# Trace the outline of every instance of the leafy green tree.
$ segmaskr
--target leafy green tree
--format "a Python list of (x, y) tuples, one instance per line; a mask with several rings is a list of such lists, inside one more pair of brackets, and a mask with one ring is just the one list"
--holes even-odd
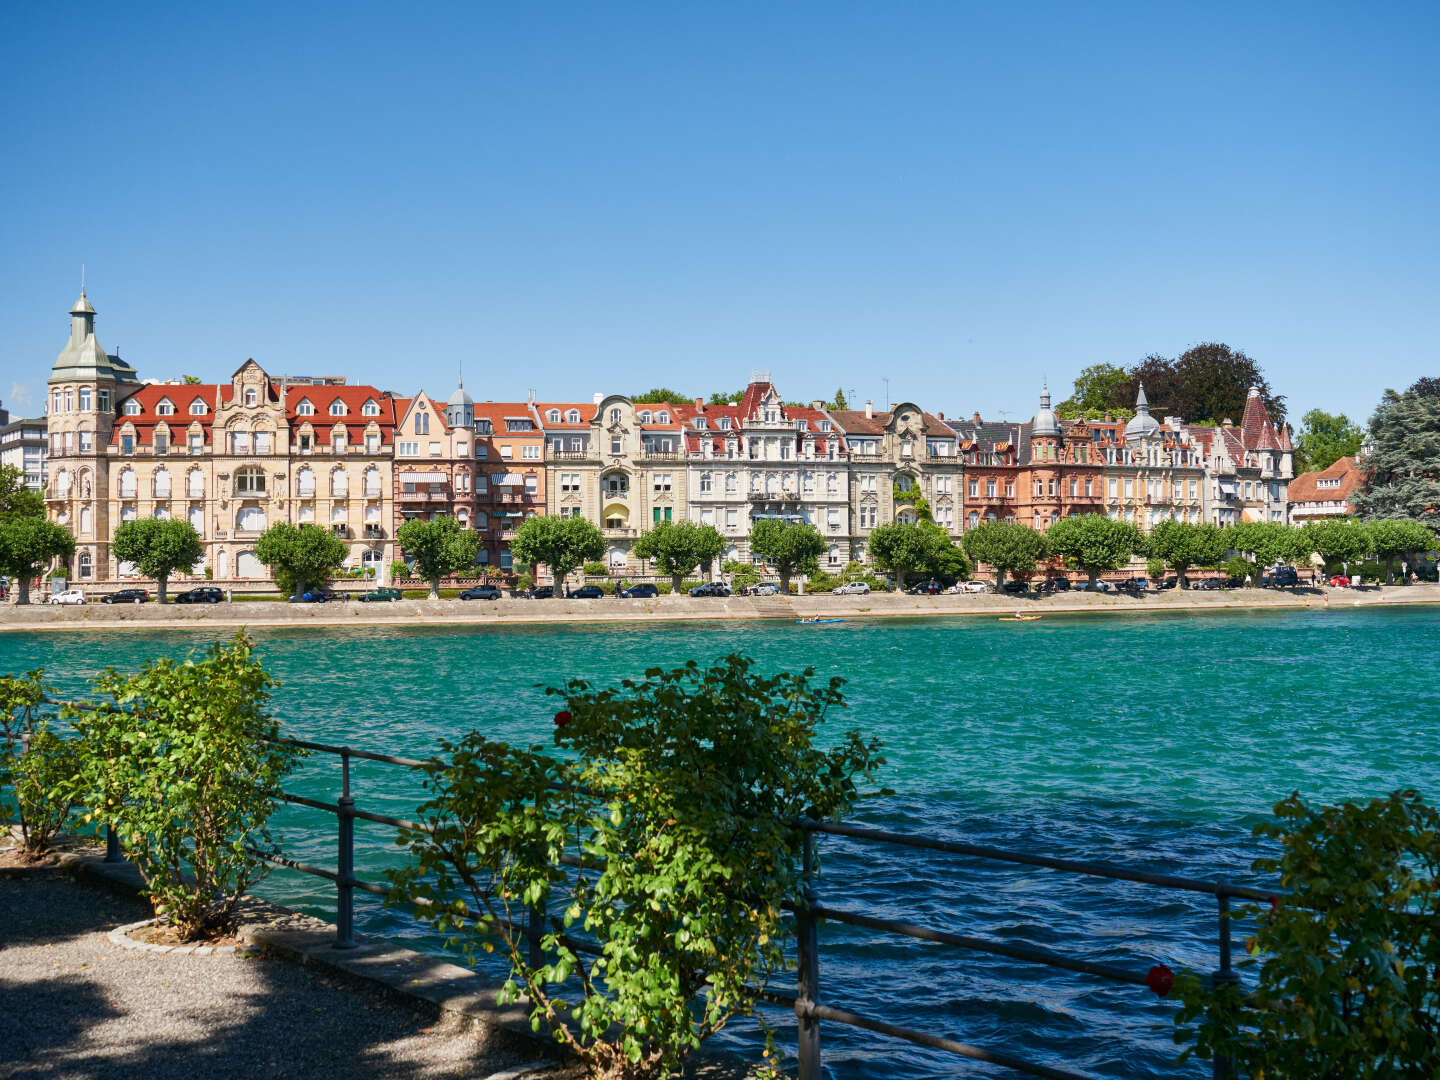
[[(490, 741), (474, 732), (425, 765), (432, 798), (418, 810), (422, 827), (401, 832), (413, 863), (391, 874), (391, 903), (404, 905), (474, 955), (499, 936), (511, 969), (501, 1000), (527, 999), (534, 1027), (543, 1027), (585, 1063), (590, 1076), (638, 1080), (678, 1074), (682, 1059), (731, 1019), (753, 1012), (755, 990), (786, 967), (787, 903), (802, 883), (803, 834), (792, 825), (801, 814), (829, 820), (849, 809), (883, 763), (878, 744), (850, 731), (817, 747), (818, 727), (844, 702), (838, 678), (816, 687), (807, 673), (761, 676), (746, 657), (732, 654), (703, 669), (695, 662), (602, 690), (575, 679), (561, 692), (565, 705), (555, 716), (555, 755)], [(526, 907), (548, 913), (535, 964), (522, 919)], [(582, 927), (600, 955), (579, 952), (566, 935)], [(564, 856), (579, 857), (587, 872), (563, 873)], [(480, 919), (448, 901), (461, 895)]]
[(1437, 545), (1435, 534), (1426, 525), (1413, 521), (1394, 519), (1381, 519), (1368, 522), (1367, 527), (1370, 537), (1371, 549), (1385, 567), (1387, 583), (1393, 584), (1396, 557), (1407, 556), (1413, 562), (1416, 554), (1434, 549)]
[(1315, 808), (1293, 795), (1275, 806), (1275, 816), (1253, 830), (1280, 854), (1255, 861), (1253, 869), (1269, 879), (1276, 876), (1285, 891), (1266, 905), (1245, 905), (1234, 914), (1256, 928), (1240, 966), (1246, 979), (1219, 983), (1192, 972), (1176, 976), (1171, 996), (1180, 998), (1175, 1041), (1188, 1045), (1183, 1058), (1228, 1059), (1224, 1075), (1286, 1080), (1351, 1080), (1355, 1078), (1429, 1078), (1440, 1074), (1440, 980), (1435, 929), (1440, 920), (1440, 814), (1413, 791), (1399, 791), (1384, 799)]
[(0, 522), (14, 516), (45, 517), (44, 499), (39, 494), (25, 487), (23, 471), (17, 466), (0, 466)]
[(44, 671), (36, 669), (17, 677), (0, 677), (0, 795), (8, 785), (11, 790), (10, 805), (19, 828), (22, 855), (33, 859), (46, 853), (52, 841), (68, 827), (78, 796), (74, 782), (80, 765), (75, 741), (55, 735), (44, 702), (54, 690), (44, 682)]
[[(1063, 419), (1099, 419), (1107, 412), (1112, 411), (1111, 399), (1116, 388), (1127, 381), (1129, 375), (1122, 367), (1108, 363), (1100, 363), (1084, 368), (1074, 381), (1072, 396), (1058, 404), (1056, 414)], [(1129, 413), (1128, 405), (1133, 403), (1133, 395), (1124, 410)]]
[(1298, 529), (1275, 522), (1241, 522), (1222, 529), (1225, 544), (1227, 548), (1250, 556), (1260, 570), (1268, 569), (1278, 563), (1290, 563), (1304, 558), (1310, 554)]
[(39, 516), (17, 513), (0, 521), (0, 571), (10, 576), (17, 589), (17, 604), (29, 604), (30, 582), (57, 559), (68, 565), (75, 552), (75, 539), (68, 530)]
[(1302, 416), (1300, 430), (1296, 437), (1293, 457), (1295, 473), (1324, 470), (1341, 458), (1356, 455), (1361, 448), (1365, 432), (1344, 414), (1332, 414), (1313, 408)]
[(788, 595), (790, 577), (795, 574), (812, 574), (818, 570), (818, 558), (825, 550), (825, 541), (812, 525), (804, 522), (786, 522), (772, 517), (758, 520), (753, 526), (750, 538), (752, 552), (761, 556), (767, 564), (775, 568), (779, 576), (779, 587), (782, 595)]
[(836, 391), (832, 400), (829, 404), (827, 408), (838, 410), (848, 410), (849, 406), (848, 401), (844, 393), (843, 388), (837, 387)]
[(1255, 565), (1248, 559), (1239, 556), (1235, 556), (1225, 562), (1223, 569), (1229, 578), (1236, 582), (1243, 582), (1248, 575), (1254, 584)]
[(347, 555), (347, 546), (325, 529), (310, 523), (295, 525), (285, 522), (278, 522), (267, 529), (256, 542), (254, 550), (256, 558), (270, 569), (281, 591), (287, 595), (299, 595), (323, 586), (343, 563)]
[(406, 563), (402, 560), (393, 560), (390, 564), (390, 578), (392, 582), (397, 580), (406, 578), (410, 576), (410, 569)]
[(989, 564), (996, 571), (996, 587), (1000, 588), (1008, 574), (1020, 580), (1027, 580), (1036, 573), (1037, 564), (1050, 556), (1050, 548), (1045, 535), (1028, 526), (1006, 521), (984, 521), (965, 533), (962, 542), (965, 550), (976, 562)]
[(672, 577), (672, 591), (678, 592), (685, 577), (701, 566), (710, 566), (723, 553), (725, 545), (724, 539), (714, 526), (687, 522), (675, 522), (661, 521), (638, 539), (632, 550), (635, 556), (649, 561), (662, 573)]
[(477, 533), (462, 526), (452, 517), (445, 516), (432, 520), (412, 520), (404, 522), (396, 532), (396, 539), (407, 557), (413, 560), (418, 575), (429, 583), (429, 599), (439, 599), (439, 582), (445, 577), (473, 570), (475, 559), (480, 547), (480, 538)]
[(896, 575), (898, 587), (904, 590), (906, 575), (913, 573), (937, 574), (951, 570), (956, 565), (952, 559), (947, 559), (945, 551), (954, 548), (946, 532), (929, 520), (922, 520), (912, 524), (893, 522), (879, 526), (871, 532), (869, 540), (870, 556), (877, 566)]
[(1171, 519), (1157, 523), (1152, 529), (1146, 541), (1146, 551), (1176, 570), (1179, 588), (1189, 589), (1187, 570), (1193, 566), (1213, 566), (1219, 563), (1226, 549), (1225, 537), (1221, 529), (1211, 524), (1194, 524)]
[(1109, 402), (1111, 408), (1129, 408), (1135, 403), (1139, 385), (1143, 383), (1153, 411), (1158, 415), (1175, 414), (1192, 423), (1216, 423), (1228, 418), (1240, 424), (1251, 385), (1258, 387), (1271, 420), (1279, 426), (1285, 419), (1285, 398), (1272, 392), (1257, 363), (1243, 352), (1220, 343), (1203, 343), (1192, 347), (1173, 360), (1154, 355), (1147, 357), (1129, 370), (1126, 380), (1113, 386)]
[(641, 394), (632, 396), (630, 400), (635, 404), (686, 404), (693, 402), (694, 398), (666, 388), (660, 387), (651, 389)]
[(163, 519), (149, 518), (124, 522), (115, 530), (111, 551), (118, 560), (133, 563), (142, 574), (156, 580), (157, 602), (166, 603), (168, 578), (175, 570), (190, 570), (203, 558), (203, 545), (194, 527), (187, 521), (179, 518)]
[(744, 390), (728, 393), (713, 393), (709, 396), (708, 403), (711, 405), (731, 405), (738, 404), (743, 398)]
[(1300, 529), (1303, 546), (1320, 555), (1328, 566), (1340, 565), (1346, 567), (1358, 561), (1371, 551), (1372, 540), (1369, 527), (1348, 517), (1325, 520), (1318, 520), (1307, 523)]
[(131, 677), (109, 668), (93, 681), (96, 691), (112, 703), (68, 709), (79, 737), (85, 803), (100, 821), (113, 822), (130, 859), (139, 869), (156, 914), (167, 918), (187, 941), (234, 931), (238, 905), (250, 888), (268, 872), (257, 852), (276, 853), (266, 827), (283, 779), (301, 754), (297, 749), (278, 743), (279, 726), (265, 710), (273, 683), (253, 655), (253, 643), (239, 633), (232, 641), (212, 643), (203, 658), (158, 659)]
[(1132, 555), (1145, 551), (1145, 538), (1134, 524), (1098, 514), (1087, 514), (1063, 518), (1051, 525), (1046, 534), (1051, 553), (1063, 557), (1068, 567), (1085, 571), (1089, 582), (1093, 586), (1101, 572), (1117, 570), (1127, 565)]
[(1350, 505), (1361, 519), (1402, 518), (1417, 521), (1431, 528), (1440, 528), (1440, 395), (1421, 392), (1422, 381), (1402, 395), (1387, 389), (1370, 423), (1370, 443), (1364, 462), (1366, 477), (1360, 489), (1351, 496)]
[(760, 582), (760, 575), (752, 561), (729, 560), (722, 564), (722, 572), (730, 576), (730, 586), (737, 591)]
[(201, 383), (201, 379), (196, 376), (187, 374), (182, 376), (183, 384), (186, 385), (198, 385)]
[(514, 560), (524, 565), (544, 564), (550, 569), (554, 584), (553, 594), (555, 598), (563, 598), (562, 583), (567, 576), (587, 561), (601, 559), (605, 553), (603, 535), (594, 524), (579, 516), (560, 518), (536, 516), (528, 518), (518, 527), (510, 546)]

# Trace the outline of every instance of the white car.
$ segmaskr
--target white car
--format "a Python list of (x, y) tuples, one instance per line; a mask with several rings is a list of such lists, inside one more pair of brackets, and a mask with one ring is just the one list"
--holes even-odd
[(841, 585), (832, 590), (832, 593), (838, 595), (866, 595), (870, 593), (870, 587), (863, 581), (853, 581)]
[(47, 597), (46, 603), (50, 604), (71, 605), (77, 605), (85, 603), (85, 597), (82, 591), (77, 589), (69, 589), (54, 593)]
[(956, 583), (952, 588), (955, 593), (985, 593), (990, 591), (990, 587), (988, 583), (980, 580), (971, 580)]

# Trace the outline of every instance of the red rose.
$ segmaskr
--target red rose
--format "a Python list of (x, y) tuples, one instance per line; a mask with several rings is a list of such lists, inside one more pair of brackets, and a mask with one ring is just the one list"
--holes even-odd
[(567, 710), (559, 710), (554, 717), (554, 722), (557, 727), (564, 727), (569, 725), (572, 718), (571, 713)]
[(1279, 904), (1278, 896), (1271, 896), (1267, 899), (1272, 912), (1277, 911)]
[(1162, 965), (1156, 965), (1149, 970), (1145, 979), (1145, 983), (1157, 996), (1162, 998), (1167, 997), (1173, 985), (1174, 979), (1174, 973), (1169, 967)]

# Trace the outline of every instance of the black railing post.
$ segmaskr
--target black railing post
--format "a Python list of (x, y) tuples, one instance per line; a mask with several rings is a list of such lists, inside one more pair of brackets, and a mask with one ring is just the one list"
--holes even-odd
[(803, 848), (803, 894), (796, 908), (797, 932), (797, 995), (796, 999), (798, 1080), (821, 1080), (821, 1055), (819, 1019), (810, 1014), (810, 1009), (819, 1002), (819, 981), (818, 928), (812, 912), (818, 901), (814, 882), (815, 838), (812, 830), (802, 824), (804, 829)]
[[(1219, 967), (1211, 976), (1212, 987), (1218, 988), (1224, 985), (1239, 984), (1239, 977), (1232, 967), (1231, 924), (1231, 915), (1228, 895), (1222, 891), (1217, 894), (1219, 922)], [(1217, 1053), (1212, 1062), (1212, 1080), (1231, 1080), (1230, 1062), (1227, 1056)]]
[(350, 762), (348, 748), (341, 749), (342, 777), (342, 793), (338, 801), (337, 915), (337, 934), (334, 947), (338, 949), (356, 948), (353, 927), (354, 859), (354, 801), (350, 793)]
[(106, 824), (106, 850), (103, 862), (108, 863), (118, 863), (124, 861), (121, 853), (118, 835), (113, 826)]

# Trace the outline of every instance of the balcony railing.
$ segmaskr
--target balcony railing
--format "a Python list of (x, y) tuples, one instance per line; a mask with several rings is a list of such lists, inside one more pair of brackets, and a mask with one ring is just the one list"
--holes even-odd
[(452, 496), (449, 491), (403, 491), (396, 494), (396, 500), (400, 502), (451, 502)]
[(372, 524), (366, 524), (364, 527), (364, 537), (367, 539), (384, 539), (386, 535), (383, 526)]
[(563, 450), (549, 449), (547, 453), (548, 460), (570, 461), (598, 460), (600, 456), (598, 450)]
[(638, 537), (640, 531), (634, 528), (610, 527), (605, 527), (602, 531), (603, 536), (607, 538), (629, 538)]

